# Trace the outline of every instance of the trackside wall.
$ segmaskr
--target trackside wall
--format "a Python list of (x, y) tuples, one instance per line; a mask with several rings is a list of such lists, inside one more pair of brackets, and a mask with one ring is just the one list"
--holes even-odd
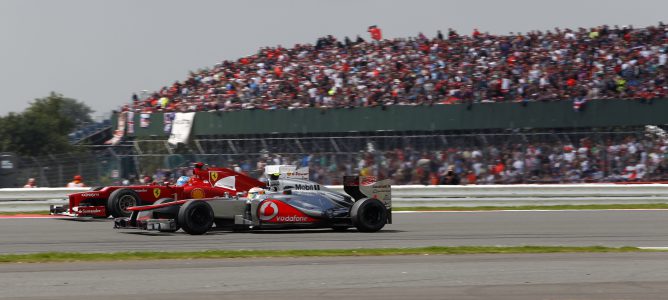
[[(218, 135), (292, 133), (372, 132), (377, 131), (419, 131), (527, 128), (579, 128), (668, 124), (668, 99), (659, 99), (650, 104), (632, 100), (599, 100), (588, 102), (584, 111), (574, 111), (570, 101), (541, 102), (531, 102), (526, 107), (518, 103), (487, 103), (475, 104), (470, 107), (464, 104), (452, 105), (417, 106), (397, 106), (366, 108), (317, 109), (279, 110), (270, 111), (258, 110), (251, 110), (228, 112), (198, 112), (193, 127), (193, 135)], [(146, 137), (166, 137), (162, 113), (152, 113), (149, 127), (143, 128), (139, 126), (139, 114), (134, 114), (135, 132), (129, 136)], [(113, 115), (112, 124), (116, 124), (117, 115)]]

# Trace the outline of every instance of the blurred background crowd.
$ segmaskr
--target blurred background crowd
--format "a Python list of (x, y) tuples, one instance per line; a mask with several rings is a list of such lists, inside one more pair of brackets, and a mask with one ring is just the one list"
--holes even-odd
[[(262, 179), (265, 165), (286, 164), (309, 167), (311, 180), (330, 185), (341, 184), (342, 176), (351, 174), (368, 175), (392, 179), (394, 184), (419, 184), (423, 185), (553, 183), (633, 182), (668, 181), (668, 144), (665, 139), (650, 135), (643, 137), (629, 135), (616, 140), (598, 141), (585, 137), (571, 144), (558, 141), (529, 143), (508, 143), (476, 147), (456, 146), (438, 150), (422, 151), (410, 148), (402, 148), (383, 150), (362, 150), (356, 155), (317, 154), (289, 155), (265, 154), (250, 159), (230, 160), (223, 166)], [(179, 176), (190, 175), (190, 167), (185, 167), (172, 170), (160, 170), (151, 176), (126, 180), (125, 184), (150, 181), (175, 181)]]

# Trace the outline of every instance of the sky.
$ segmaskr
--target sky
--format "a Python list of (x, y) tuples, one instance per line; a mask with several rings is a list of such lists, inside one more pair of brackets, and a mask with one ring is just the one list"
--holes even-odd
[(0, 0), (0, 116), (24, 110), (34, 99), (48, 96), (51, 91), (82, 101), (95, 110), (94, 116), (103, 117), (130, 100), (132, 93), (144, 90), (154, 91), (175, 81), (185, 79), (189, 71), (212, 66), (222, 60), (233, 60), (255, 53), (260, 47), (281, 45), (289, 47), (297, 43), (314, 43), (319, 36), (333, 35), (338, 38), (360, 35), (367, 39), (367, 26), (374, 25), (381, 27), (385, 38), (416, 36), (420, 31), (431, 38), (439, 30), (456, 29), (461, 34), (470, 34), (473, 28), (497, 34), (561, 28), (591, 27), (603, 24), (645, 26), (668, 21), (668, 1), (570, 0), (549, 1), (537, 0), (468, 0), (464, 1), (434, 0), (395, 1), (391, 0), (266, 0), (239, 0), (235, 1), (209, 0), (174, 1), (170, 0)]

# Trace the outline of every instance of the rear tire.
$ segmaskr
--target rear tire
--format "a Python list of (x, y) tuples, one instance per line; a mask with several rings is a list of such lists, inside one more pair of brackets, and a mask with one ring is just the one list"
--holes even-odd
[[(162, 198), (153, 203), (155, 204), (154, 205), (165, 203), (173, 202), (175, 200), (172, 198)], [(162, 230), (160, 231), (167, 232), (175, 232), (179, 230), (180, 228), (179, 224), (177, 224), (175, 229), (166, 230)]]
[(351, 209), (351, 220), (354, 226), (361, 232), (376, 232), (382, 229), (385, 225), (387, 221), (387, 210), (384, 204), (380, 200), (372, 198), (364, 198), (355, 202), (355, 203)]
[(130, 207), (142, 205), (141, 200), (139, 196), (134, 190), (128, 189), (118, 189), (111, 193), (107, 203), (107, 213), (115, 218), (118, 217), (129, 217), (132, 213), (126, 209)]
[(180, 227), (187, 233), (193, 235), (200, 235), (205, 233), (210, 230), (214, 222), (214, 214), (212, 208), (207, 202), (199, 200), (190, 200), (182, 205), (179, 211), (177, 220)]

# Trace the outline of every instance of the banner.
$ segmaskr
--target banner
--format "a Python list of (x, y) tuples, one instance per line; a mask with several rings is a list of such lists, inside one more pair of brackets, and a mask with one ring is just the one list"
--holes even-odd
[(130, 134), (134, 134), (134, 112), (130, 111), (128, 111), (127, 114), (127, 133)]
[(125, 129), (127, 117), (127, 112), (122, 112), (118, 114), (117, 130), (116, 128), (115, 132), (114, 130), (113, 137), (109, 140), (104, 143), (110, 145), (114, 146), (118, 144), (121, 140), (125, 133)]
[(163, 115), (164, 133), (171, 133), (172, 127), (172, 121), (173, 123), (175, 113), (169, 112), (171, 113), (164, 113)]
[(176, 145), (179, 143), (187, 143), (190, 135), (195, 115), (195, 112), (188, 113), (176, 113), (172, 126), (171, 134), (167, 142), (172, 145)]
[(140, 127), (142, 128), (146, 128), (150, 126), (150, 119), (151, 113), (141, 113), (140, 116)]

